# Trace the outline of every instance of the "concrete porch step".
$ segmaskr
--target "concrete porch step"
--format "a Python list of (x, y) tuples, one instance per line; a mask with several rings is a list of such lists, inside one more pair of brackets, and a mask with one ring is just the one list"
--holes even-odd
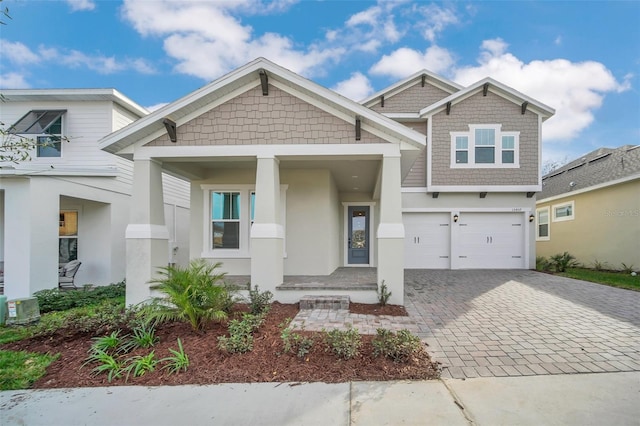
[(329, 310), (349, 310), (350, 296), (342, 295), (305, 295), (300, 299), (299, 306), (300, 310), (326, 309)]
[(302, 290), (300, 291), (319, 290), (355, 291), (373, 291), (377, 292), (378, 288), (376, 283), (353, 283), (331, 282), (286, 282), (276, 287), (277, 290), (291, 291)]

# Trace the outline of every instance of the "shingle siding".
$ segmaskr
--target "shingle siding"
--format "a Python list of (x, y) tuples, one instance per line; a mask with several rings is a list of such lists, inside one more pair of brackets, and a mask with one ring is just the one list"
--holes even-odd
[(421, 82), (417, 82), (416, 84), (392, 96), (385, 97), (384, 104), (381, 108), (380, 101), (370, 108), (378, 113), (417, 113), (422, 109), (439, 101), (451, 94), (428, 83), (422, 88)]
[(355, 123), (349, 123), (293, 96), (273, 86), (269, 86), (269, 96), (263, 96), (260, 85), (178, 127), (177, 134), (177, 143), (170, 142), (168, 136), (164, 135), (147, 144), (147, 146), (229, 145), (282, 144), (354, 144), (385, 143), (385, 141), (364, 130), (361, 133), (361, 140), (355, 141)]
[[(476, 186), (531, 185), (538, 185), (538, 114), (528, 111), (522, 116), (520, 106), (488, 91), (486, 98), (480, 92), (452, 106), (449, 116), (444, 110), (433, 117), (432, 136), (432, 185)], [(471, 168), (465, 169), (451, 168), (451, 131), (469, 131), (469, 124), (502, 124), (502, 131), (519, 131), (519, 168)]]
[[(423, 149), (419, 156), (414, 163), (408, 174), (402, 182), (403, 187), (426, 187), (426, 149)], [(426, 121), (421, 122), (402, 122), (402, 124), (416, 131), (426, 135)]]

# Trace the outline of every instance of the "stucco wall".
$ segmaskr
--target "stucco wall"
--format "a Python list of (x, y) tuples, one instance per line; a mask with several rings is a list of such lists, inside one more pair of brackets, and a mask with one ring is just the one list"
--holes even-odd
[(547, 257), (567, 251), (588, 267), (592, 267), (595, 260), (607, 263), (607, 268), (620, 269), (622, 263), (640, 268), (640, 180), (629, 182), (576, 195), (569, 194), (565, 197), (553, 201), (540, 203), (537, 208), (541, 208), (574, 201), (574, 220), (553, 222), (553, 210), (550, 210), (550, 240), (536, 242), (538, 255)]
[(272, 144), (350, 144), (385, 143), (385, 141), (362, 129), (360, 141), (355, 140), (355, 116), (352, 122), (346, 122), (273, 86), (269, 86), (269, 96), (263, 96), (261, 88), (258, 86), (182, 125), (177, 127), (177, 143), (172, 143), (166, 134), (150, 142), (145, 146), (235, 145)]
[(384, 107), (381, 107), (380, 100), (370, 108), (381, 113), (398, 113), (402, 112), (409, 113), (416, 113), (422, 109), (439, 101), (450, 95), (450, 93), (432, 85), (427, 81), (423, 88), (419, 79), (414, 85), (392, 96), (386, 96), (384, 102)]
[[(490, 92), (484, 97), (480, 92), (458, 103), (453, 105), (448, 116), (444, 110), (433, 117), (432, 132), (432, 185), (498, 185), (538, 185), (538, 116), (528, 110), (523, 116), (518, 105)], [(519, 168), (451, 168), (451, 131), (469, 132), (469, 124), (502, 124), (502, 131), (519, 131)]]

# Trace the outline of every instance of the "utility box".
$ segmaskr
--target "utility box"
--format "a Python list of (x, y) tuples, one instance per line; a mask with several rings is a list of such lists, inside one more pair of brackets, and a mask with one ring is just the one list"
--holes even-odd
[(7, 325), (23, 325), (32, 323), (38, 321), (40, 318), (40, 314), (38, 300), (34, 296), (29, 298), (15, 299), (7, 301)]

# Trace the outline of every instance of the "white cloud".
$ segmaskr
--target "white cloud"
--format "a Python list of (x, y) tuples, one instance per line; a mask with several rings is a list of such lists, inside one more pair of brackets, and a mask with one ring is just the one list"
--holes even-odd
[(405, 47), (397, 49), (388, 55), (384, 55), (378, 62), (371, 67), (370, 72), (376, 75), (387, 75), (396, 78), (404, 78), (422, 69), (427, 69), (436, 73), (445, 73), (451, 68), (454, 63), (454, 59), (451, 53), (446, 49), (433, 45), (428, 48), (423, 52)]
[[(252, 27), (244, 24), (232, 14), (239, 8), (244, 12), (262, 3), (249, 0), (240, 3), (226, 2), (188, 2), (129, 0), (123, 4), (122, 12), (125, 19), (129, 21), (140, 34), (164, 37), (164, 48), (167, 54), (178, 62), (175, 67), (178, 72), (199, 77), (208, 80), (213, 79), (260, 56), (267, 58), (298, 73), (310, 75), (317, 71), (318, 66), (335, 59), (344, 53), (344, 49), (336, 46), (322, 47), (312, 45), (306, 48), (298, 48), (291, 39), (276, 33), (265, 33), (259, 36), (254, 35)], [(284, 0), (265, 5), (263, 12), (270, 10), (280, 10), (288, 6), (293, 2)]]
[(422, 17), (417, 26), (421, 29), (424, 38), (434, 44), (438, 35), (448, 26), (459, 23), (458, 17), (456, 13), (452, 8), (444, 7), (434, 4), (429, 4), (431, 5), (417, 7), (416, 13)]
[(630, 76), (626, 76), (622, 83), (618, 82), (611, 72), (601, 63), (593, 61), (572, 62), (565, 59), (537, 60), (525, 63), (507, 51), (507, 44), (501, 39), (483, 41), (478, 65), (459, 68), (455, 72), (454, 80), (463, 85), (467, 85), (489, 76), (556, 109), (556, 115), (545, 123), (544, 132), (544, 140), (568, 140), (577, 137), (581, 131), (588, 127), (594, 120), (594, 111), (601, 106), (605, 95), (610, 92), (620, 92), (628, 89)]
[(95, 2), (92, 0), (66, 0), (69, 5), (70, 6), (72, 11), (87, 11), (94, 10), (96, 6)]
[(24, 75), (15, 72), (11, 72), (4, 75), (0, 74), (0, 88), (8, 89), (29, 88), (30, 86), (25, 79)]
[(17, 65), (24, 65), (36, 63), (40, 61), (40, 57), (25, 45), (19, 42), (4, 41), (0, 41), (0, 46), (2, 49), (4, 59), (5, 59)]
[(337, 83), (337, 84), (331, 89), (344, 96), (355, 101), (359, 101), (365, 98), (373, 92), (373, 88), (368, 78), (360, 72), (353, 72), (349, 79)]

